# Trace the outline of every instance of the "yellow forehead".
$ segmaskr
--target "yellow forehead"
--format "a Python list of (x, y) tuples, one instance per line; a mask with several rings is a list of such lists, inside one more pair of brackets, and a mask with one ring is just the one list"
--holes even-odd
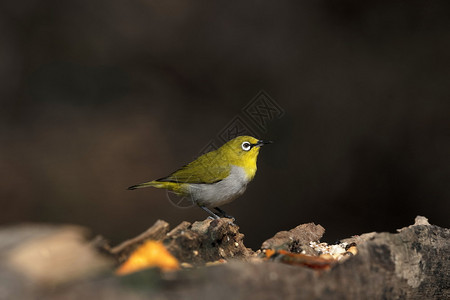
[(244, 142), (248, 142), (252, 144), (256, 144), (258, 141), (259, 140), (251, 136), (239, 136), (229, 141), (227, 144), (234, 145), (239, 145), (239, 146)]

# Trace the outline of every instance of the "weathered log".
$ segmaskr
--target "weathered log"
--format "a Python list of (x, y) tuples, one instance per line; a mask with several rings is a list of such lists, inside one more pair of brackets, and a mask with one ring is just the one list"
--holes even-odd
[[(121, 277), (113, 275), (114, 269), (105, 257), (94, 252), (96, 248), (85, 239), (84, 231), (76, 227), (44, 227), (37, 225), (3, 228), (0, 232), (0, 276), (0, 298), (15, 299), (43, 298), (48, 299), (87, 299), (104, 298), (113, 299), (201, 299), (205, 298), (224, 299), (394, 299), (450, 299), (450, 230), (429, 224), (424, 217), (418, 217), (415, 224), (401, 229), (396, 233), (371, 233), (349, 238), (344, 242), (357, 244), (358, 253), (348, 259), (334, 263), (327, 269), (313, 269), (299, 265), (291, 265), (262, 258), (262, 251), (256, 259), (255, 253), (244, 246), (242, 233), (226, 219), (189, 223), (185, 221), (169, 232), (166, 226), (155, 235), (151, 234), (132, 239), (117, 249), (115, 255), (123, 255), (147, 239), (156, 237), (164, 242), (169, 251), (180, 260), (198, 266), (171, 273), (161, 274), (157, 269), (150, 269)], [(319, 225), (305, 224), (290, 231), (281, 233), (265, 242), (263, 248), (279, 248), (285, 251), (301, 250), (308, 245), (308, 240), (320, 238), (324, 231)], [(206, 262), (215, 260), (223, 258), (229, 262), (210, 267), (202, 266)], [(67, 261), (68, 268), (53, 267), (61, 258)], [(33, 273), (37, 266), (42, 270), (53, 271), (56, 276), (43, 272)], [(57, 253), (49, 256), (43, 250), (47, 248)], [(33, 253), (41, 248), (39, 256)], [(41, 256), (41, 261), (34, 261)]]

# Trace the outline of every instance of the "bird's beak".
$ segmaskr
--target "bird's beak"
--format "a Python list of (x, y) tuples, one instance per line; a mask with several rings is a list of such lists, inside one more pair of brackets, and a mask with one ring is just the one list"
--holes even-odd
[(274, 142), (272, 141), (268, 141), (260, 140), (256, 143), (257, 144), (255, 145), (260, 147), (266, 144), (271, 144)]

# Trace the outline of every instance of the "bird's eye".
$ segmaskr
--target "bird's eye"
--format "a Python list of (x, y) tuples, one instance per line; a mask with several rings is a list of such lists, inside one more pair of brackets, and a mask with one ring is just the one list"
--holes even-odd
[(242, 147), (243, 150), (248, 151), (251, 149), (251, 144), (248, 142), (243, 142), (241, 147)]

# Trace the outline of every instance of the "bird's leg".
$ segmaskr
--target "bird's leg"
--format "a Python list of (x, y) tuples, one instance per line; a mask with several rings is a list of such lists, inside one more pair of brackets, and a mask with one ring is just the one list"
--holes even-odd
[(200, 206), (199, 204), (199, 207), (206, 211), (210, 216), (211, 217), (214, 219), (220, 219), (220, 217), (206, 207), (204, 206)]
[(233, 220), (233, 223), (236, 219), (234, 217), (229, 215), (223, 210), (218, 207), (214, 207), (214, 209), (218, 211), (220, 215), (221, 215), (225, 218), (228, 218)]

